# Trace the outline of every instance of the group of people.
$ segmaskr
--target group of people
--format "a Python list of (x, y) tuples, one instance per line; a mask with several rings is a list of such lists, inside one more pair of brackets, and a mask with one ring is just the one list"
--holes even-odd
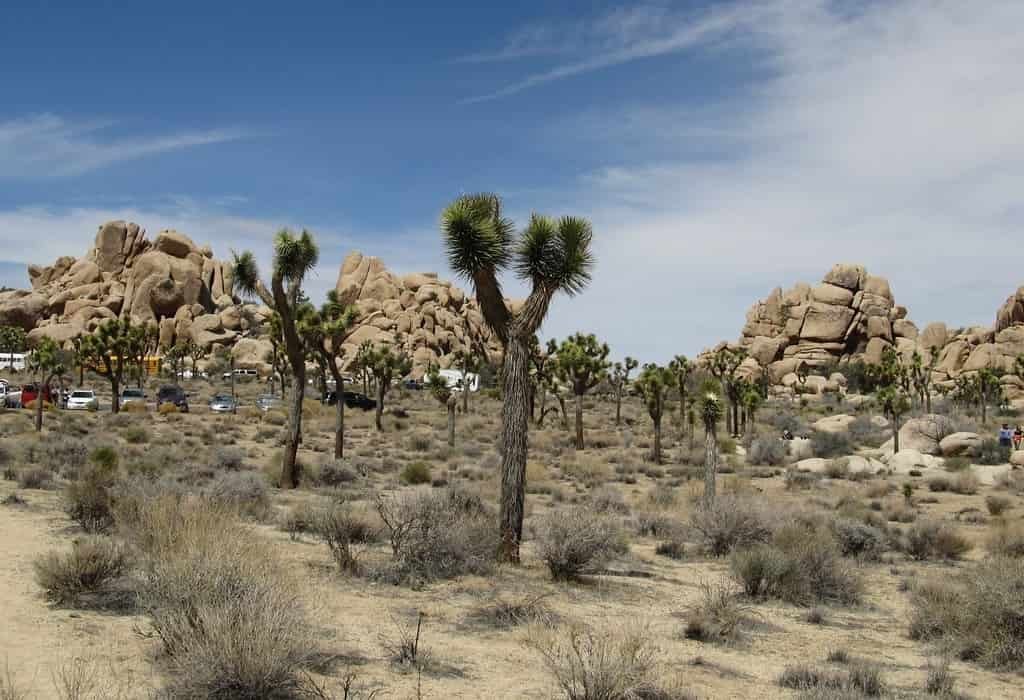
[(998, 433), (999, 444), (1004, 447), (1010, 447), (1014, 450), (1020, 450), (1024, 441), (1024, 429), (1021, 425), (1017, 425), (1015, 429), (1011, 429), (1007, 423), (1004, 423)]

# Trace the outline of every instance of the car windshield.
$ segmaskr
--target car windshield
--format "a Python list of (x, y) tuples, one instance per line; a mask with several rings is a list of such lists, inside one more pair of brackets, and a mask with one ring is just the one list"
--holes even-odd
[(176, 396), (179, 392), (179, 389), (175, 387), (164, 387), (160, 389), (159, 394), (162, 397)]
[(125, 397), (143, 397), (143, 391), (139, 389), (126, 389), (121, 393)]
[(92, 398), (94, 393), (90, 391), (73, 391), (70, 398)]
[(215, 395), (212, 400), (214, 402), (226, 402), (231, 401), (231, 397), (226, 395)]

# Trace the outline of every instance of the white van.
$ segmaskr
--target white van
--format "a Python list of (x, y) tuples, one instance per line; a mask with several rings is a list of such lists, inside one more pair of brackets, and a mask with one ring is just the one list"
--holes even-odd
[(12, 369), (19, 372), (25, 370), (26, 355), (23, 353), (0, 353), (0, 370), (8, 370)]
[[(438, 374), (445, 379), (449, 388), (456, 391), (462, 391), (463, 376), (461, 371), (453, 369), (439, 369)], [(479, 388), (479, 375), (474, 373), (468, 373), (466, 376), (466, 383), (470, 392), (476, 392)]]

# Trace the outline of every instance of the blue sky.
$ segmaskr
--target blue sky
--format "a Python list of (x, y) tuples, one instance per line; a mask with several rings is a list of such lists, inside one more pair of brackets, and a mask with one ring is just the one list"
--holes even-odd
[(1016, 255), (992, 254), (1016, 246), (1021, 223), (1020, 184), (1024, 171), (1024, 85), (1018, 75), (1024, 60), (1024, 3), (1009, 0), (967, 4), (950, 0), (681, 2), (364, 3), (90, 3), (18, 3), (5, 6), (0, 45), (0, 283), (26, 285), (22, 264), (84, 253), (99, 223), (112, 217), (133, 219), (152, 233), (175, 226), (225, 257), (231, 247), (250, 247), (263, 258), (278, 226), (310, 227), (322, 245), (322, 264), (309, 285), (315, 297), (333, 284), (341, 260), (350, 248), (381, 256), (396, 271), (435, 269), (446, 275), (437, 227), (439, 209), (461, 191), (497, 190), (520, 222), (532, 211), (588, 216), (595, 226), (598, 263), (592, 288), (576, 299), (558, 299), (544, 331), (555, 336), (579, 330), (598, 332), (620, 353), (657, 361), (737, 336), (746, 308), (774, 286), (817, 280), (834, 261), (860, 262), (891, 280), (897, 298), (918, 322), (990, 323), (998, 304), (1023, 281)]

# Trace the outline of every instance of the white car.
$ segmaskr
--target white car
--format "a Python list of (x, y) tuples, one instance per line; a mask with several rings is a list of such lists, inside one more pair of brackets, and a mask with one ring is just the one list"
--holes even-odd
[(94, 391), (90, 389), (77, 389), (72, 391), (68, 398), (66, 408), (69, 410), (83, 410), (98, 409), (99, 405)]

